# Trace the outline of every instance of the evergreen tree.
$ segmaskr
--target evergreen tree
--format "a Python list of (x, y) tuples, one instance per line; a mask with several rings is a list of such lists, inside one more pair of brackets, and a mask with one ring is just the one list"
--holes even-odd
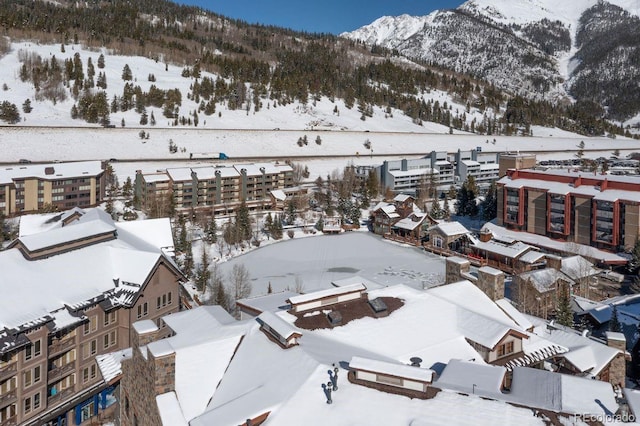
[(125, 65), (122, 72), (122, 80), (127, 81), (131, 81), (133, 78), (131, 70), (128, 64), (125, 64)]
[(271, 237), (274, 225), (273, 218), (270, 211), (266, 217), (263, 229), (263, 231), (267, 236), (268, 240)]
[(621, 324), (619, 320), (618, 314), (617, 307), (618, 306), (614, 305), (612, 310), (611, 317), (609, 324), (609, 331), (616, 332), (621, 332)]
[(444, 199), (442, 213), (443, 217), (442, 218), (446, 220), (450, 220), (451, 216), (451, 212), (448, 194), (445, 194), (445, 198)]
[(631, 257), (627, 264), (627, 268), (629, 272), (633, 274), (637, 274), (640, 269), (640, 238), (637, 239), (631, 252)]
[(207, 241), (211, 244), (216, 243), (217, 241), (217, 230), (218, 232), (217, 223), (215, 217), (215, 215), (212, 215), (208, 225), (207, 227), (206, 234)]
[(484, 200), (481, 205), (482, 209), (482, 216), (485, 221), (489, 221), (497, 217), (497, 184), (493, 181), (486, 195)]
[(133, 186), (132, 181), (130, 176), (128, 176), (124, 183), (122, 187), (122, 195), (127, 199), (131, 197), (133, 192)]
[(190, 240), (185, 241), (185, 246), (184, 255), (185, 255), (183, 267), (183, 272), (187, 277), (191, 277), (193, 274), (193, 269), (194, 265), (192, 249), (192, 244)]
[(30, 99), (26, 99), (23, 104), (22, 106), (23, 112), (28, 113), (29, 113), (33, 110)]
[(99, 59), (98, 57), (97, 64), (98, 68), (103, 69), (105, 68), (105, 59), (103, 54), (100, 54)]
[(562, 290), (557, 302), (556, 321), (560, 324), (569, 327), (573, 327), (573, 313), (571, 309), (569, 296), (566, 291)]
[(245, 203), (244, 199), (243, 199), (236, 213), (236, 223), (241, 240), (242, 241), (246, 241), (250, 240), (252, 232), (251, 222), (249, 214), (249, 210)]
[(206, 248), (207, 244), (202, 244), (202, 252), (200, 265), (198, 266), (197, 273), (195, 279), (196, 288), (201, 292), (204, 292), (208, 285), (210, 279), (211, 273), (209, 269), (209, 262), (208, 253)]

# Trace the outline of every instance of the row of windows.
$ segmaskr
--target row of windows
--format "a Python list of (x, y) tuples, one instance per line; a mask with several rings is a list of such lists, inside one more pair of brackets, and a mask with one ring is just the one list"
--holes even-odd
[(41, 400), (41, 393), (39, 392), (32, 396), (28, 397), (23, 400), (24, 412), (26, 414), (30, 413), (31, 411), (36, 410), (40, 408)]
[[(83, 359), (87, 359), (97, 354), (98, 343), (98, 339), (94, 339), (88, 342), (87, 342), (82, 345), (82, 353)], [(102, 336), (102, 345), (103, 349), (107, 349), (113, 347), (117, 345), (117, 330), (112, 330)]]
[(23, 379), (24, 387), (26, 388), (41, 381), (41, 366), (37, 366), (33, 369), (28, 370), (24, 372), (23, 373)]
[(167, 306), (172, 304), (172, 292), (170, 292), (157, 297), (157, 309), (160, 309)]

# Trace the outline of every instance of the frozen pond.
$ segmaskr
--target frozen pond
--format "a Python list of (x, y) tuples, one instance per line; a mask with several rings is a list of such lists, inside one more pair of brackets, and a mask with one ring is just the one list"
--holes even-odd
[(358, 275), (383, 286), (403, 283), (415, 288), (424, 288), (438, 284), (444, 283), (445, 269), (445, 259), (413, 247), (409, 247), (383, 240), (378, 236), (365, 232), (354, 232), (337, 235), (309, 237), (284, 241), (255, 250), (219, 265), (220, 271), (227, 276), (235, 263), (242, 263), (249, 271), (253, 286), (252, 296), (266, 294), (269, 281), (275, 293), (288, 288), (295, 291), (297, 277), (305, 292), (331, 287), (331, 281), (347, 278)]

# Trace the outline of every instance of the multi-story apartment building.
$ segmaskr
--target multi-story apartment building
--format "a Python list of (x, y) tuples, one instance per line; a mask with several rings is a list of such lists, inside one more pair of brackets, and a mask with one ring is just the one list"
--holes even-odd
[(483, 153), (477, 150), (459, 151), (454, 154), (450, 155), (445, 151), (433, 151), (427, 156), (417, 159), (406, 159), (385, 161), (381, 166), (355, 166), (356, 176), (362, 177), (371, 170), (375, 170), (383, 188), (388, 189), (395, 193), (407, 193), (415, 195), (419, 188), (429, 182), (434, 182), (440, 193), (448, 191), (451, 185), (459, 184), (465, 181), (468, 176), (473, 176), (478, 184), (486, 186), (498, 178), (499, 167), (497, 161), (498, 155), (494, 153)]
[(112, 394), (115, 388), (101, 376), (95, 356), (131, 347), (131, 323), (148, 318), (163, 328), (160, 317), (179, 311), (179, 280), (184, 278), (173, 261), (162, 249), (170, 250), (173, 245), (169, 220), (165, 219), (117, 224), (101, 209), (84, 210), (77, 208), (63, 213), (22, 216), (19, 237), (9, 245), (8, 249), (0, 253), (0, 268), (2, 275), (0, 282), (0, 319), (0, 425), (57, 425), (86, 424), (89, 419), (108, 408), (115, 398)]
[(0, 168), (0, 212), (7, 216), (40, 210), (47, 206), (57, 210), (64, 210), (75, 207), (87, 207), (96, 205), (103, 201), (105, 190), (105, 164), (98, 161), (86, 161), (88, 162), (61, 163), (34, 165), (23, 165)]
[(509, 170), (506, 176), (498, 181), (498, 204), (497, 224), (512, 229), (550, 237), (556, 239), (587, 245), (615, 252), (631, 250), (640, 235), (640, 183), (632, 177), (604, 175), (562, 170), (551, 170), (541, 171), (529, 170)]
[(167, 194), (171, 195), (175, 208), (179, 210), (194, 209), (208, 209), (217, 214), (231, 213), (244, 200), (251, 210), (266, 208), (271, 206), (270, 191), (293, 187), (293, 169), (287, 164), (258, 163), (258, 164), (246, 164), (167, 169), (166, 171), (146, 174), (138, 170), (136, 174), (136, 194), (142, 208), (149, 211), (159, 199), (166, 203)]

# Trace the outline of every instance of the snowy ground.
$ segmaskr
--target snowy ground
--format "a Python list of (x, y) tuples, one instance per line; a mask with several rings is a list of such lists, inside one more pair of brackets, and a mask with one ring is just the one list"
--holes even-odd
[[(235, 264), (241, 263), (248, 269), (253, 287), (252, 296), (267, 294), (267, 284), (271, 283), (274, 293), (288, 288), (293, 291), (296, 286), (296, 277), (302, 283), (305, 292), (330, 288), (332, 281), (358, 275), (384, 286), (402, 283), (420, 289), (444, 283), (445, 259), (431, 254), (419, 249), (387, 241), (366, 231), (345, 233), (337, 235), (318, 235), (308, 238), (295, 237), (292, 241), (285, 235), (282, 241), (252, 251), (219, 264), (219, 271), (227, 277)], [(208, 250), (211, 255), (216, 256), (215, 245)], [(194, 246), (194, 259), (199, 259), (196, 250)]]

